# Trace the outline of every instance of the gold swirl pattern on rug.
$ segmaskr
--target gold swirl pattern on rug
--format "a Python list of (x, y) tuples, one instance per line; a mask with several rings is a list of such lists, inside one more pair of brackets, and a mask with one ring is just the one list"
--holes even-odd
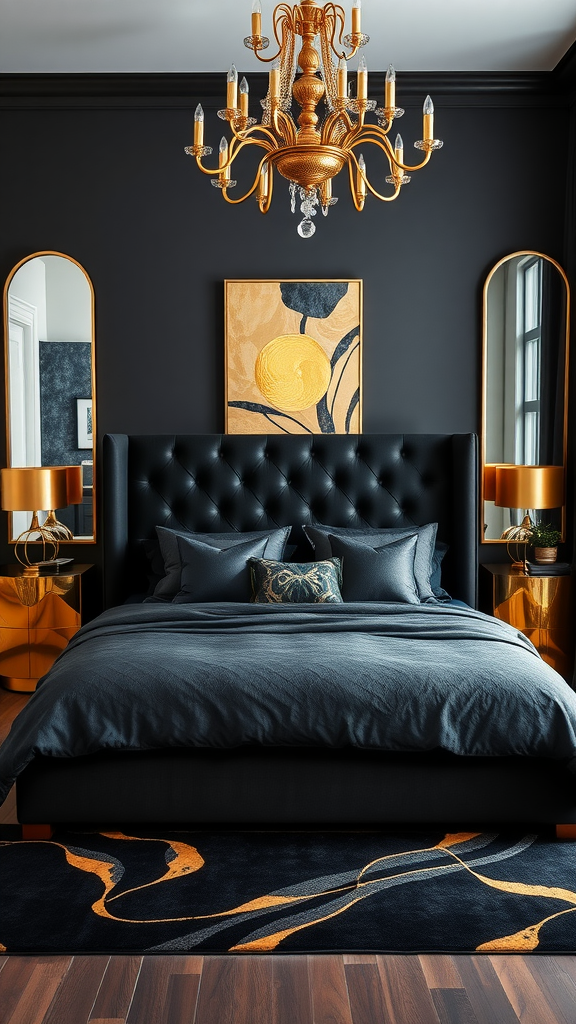
[(325, 394), (329, 386), (331, 377), (331, 365), (327, 354), (315, 339), (305, 334), (288, 334), (278, 336), (265, 345), (258, 354), (255, 365), (255, 382), (260, 392), (275, 408), (287, 412), (299, 412), (316, 405)]
[[(576, 912), (576, 891), (567, 888), (492, 878), (474, 869), (480, 866), (513, 859), (534, 844), (538, 836), (530, 835), (494, 851), (489, 849), (499, 835), (492, 833), (449, 833), (433, 846), (400, 851), (374, 859), (358, 870), (345, 870), (335, 874), (307, 879), (278, 891), (262, 895), (227, 909), (205, 914), (189, 914), (176, 917), (130, 918), (111, 912), (110, 905), (128, 895), (143, 892), (152, 886), (167, 885), (171, 888), (177, 880), (204, 867), (204, 859), (195, 847), (187, 843), (159, 837), (133, 837), (120, 832), (101, 832), (103, 837), (124, 842), (156, 842), (165, 845), (166, 872), (142, 884), (115, 892), (125, 873), (124, 864), (117, 858), (53, 840), (1, 841), (0, 847), (40, 844), (61, 849), (68, 864), (75, 869), (99, 877), (103, 887), (102, 895), (90, 907), (94, 914), (119, 923), (134, 924), (164, 924), (176, 922), (216, 922), (200, 930), (155, 947), (148, 951), (192, 948), (221, 930), (244, 921), (249, 922), (273, 909), (285, 907), (289, 914), (284, 920), (266, 924), (229, 947), (229, 951), (273, 951), (290, 935), (342, 914), (361, 901), (396, 885), (418, 883), (464, 870), (479, 884), (510, 895), (539, 897), (569, 905), (509, 935), (493, 938), (477, 946), (480, 951), (529, 951), (538, 947), (542, 928), (553, 919)], [(323, 901), (322, 908), (305, 908), (310, 901)], [(0, 951), (8, 951), (1, 943)]]

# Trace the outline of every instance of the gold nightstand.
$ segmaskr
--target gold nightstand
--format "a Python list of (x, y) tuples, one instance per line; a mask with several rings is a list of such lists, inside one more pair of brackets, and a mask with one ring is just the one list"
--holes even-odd
[(5, 689), (21, 692), (31, 692), (35, 690), (39, 678), (47, 672), (58, 656), (81, 626), (81, 595), (82, 575), (93, 566), (74, 563), (62, 573), (24, 576), (19, 566), (0, 567), (0, 683)]
[(526, 635), (538, 650), (543, 659), (567, 679), (571, 674), (573, 663), (572, 594), (572, 576), (555, 576), (533, 577), (525, 575), (522, 569), (506, 564), (486, 564), (481, 567), (492, 577), (492, 615), (511, 624)]

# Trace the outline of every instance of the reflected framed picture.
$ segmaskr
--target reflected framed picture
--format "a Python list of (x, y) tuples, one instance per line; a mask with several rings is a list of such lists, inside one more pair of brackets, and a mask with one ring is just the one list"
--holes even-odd
[(77, 445), (79, 449), (93, 448), (92, 400), (93, 399), (77, 399), (77, 430), (78, 436), (77, 441)]
[(225, 280), (225, 433), (360, 433), (362, 406), (362, 280)]

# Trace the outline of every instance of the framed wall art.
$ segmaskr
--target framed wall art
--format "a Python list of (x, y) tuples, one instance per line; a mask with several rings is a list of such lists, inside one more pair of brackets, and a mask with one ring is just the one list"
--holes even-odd
[(225, 429), (227, 433), (360, 433), (362, 401), (361, 363), (362, 347), (362, 280), (226, 280), (225, 285)]
[(77, 419), (78, 441), (78, 449), (93, 448), (92, 408), (92, 399), (77, 399)]

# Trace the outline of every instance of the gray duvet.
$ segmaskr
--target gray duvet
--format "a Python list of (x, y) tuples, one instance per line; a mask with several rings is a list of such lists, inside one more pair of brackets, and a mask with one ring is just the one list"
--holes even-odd
[(56, 662), (16, 721), (0, 752), (0, 800), (5, 798), (12, 781), (37, 754), (69, 758), (106, 749), (143, 750), (170, 747), (230, 748), (245, 744), (354, 747), (392, 751), (423, 751), (440, 748), (463, 755), (523, 755), (564, 759), (573, 769), (576, 765), (576, 693), (543, 661), (526, 638), (506, 624), (465, 607), (440, 605), (366, 604), (261, 605), (213, 604), (127, 606), (109, 610), (82, 628)]

